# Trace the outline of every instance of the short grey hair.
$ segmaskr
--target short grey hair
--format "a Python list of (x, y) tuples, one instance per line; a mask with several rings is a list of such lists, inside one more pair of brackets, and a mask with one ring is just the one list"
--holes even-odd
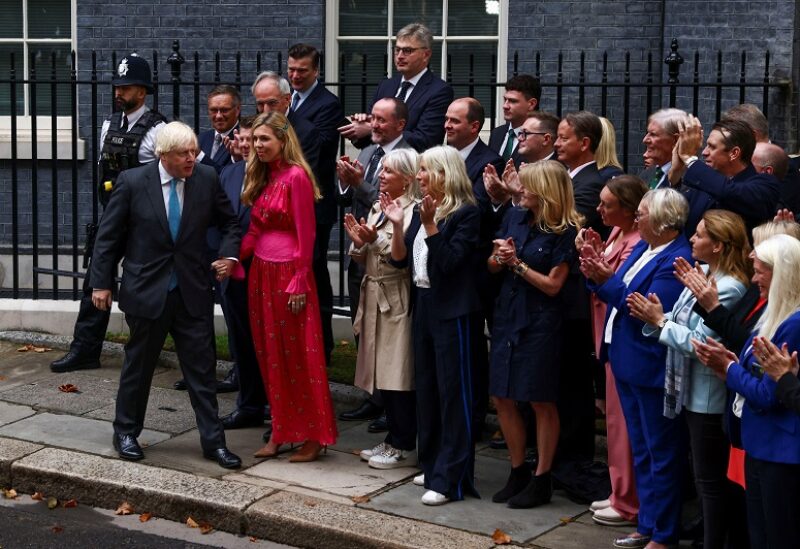
[(421, 23), (412, 23), (405, 26), (397, 32), (396, 39), (415, 39), (426, 49), (432, 50), (433, 46), (433, 35), (428, 27)]
[(653, 112), (648, 119), (648, 124), (654, 122), (661, 126), (665, 131), (673, 135), (679, 133), (679, 128), (678, 123), (685, 120), (688, 116), (686, 112), (682, 110), (674, 108), (666, 108)]
[(416, 175), (419, 170), (419, 156), (413, 148), (396, 148), (385, 155), (382, 165), (389, 167), (408, 180), (408, 184), (405, 195), (411, 199), (415, 199), (419, 198), (419, 185), (416, 179)]
[(156, 138), (155, 153), (159, 157), (174, 150), (183, 148), (187, 149), (192, 148), (195, 150), (199, 150), (197, 137), (191, 127), (184, 123), (177, 121), (173, 121), (163, 126), (158, 133)]
[(262, 80), (267, 79), (271, 80), (277, 85), (279, 90), (282, 95), (287, 95), (292, 93), (292, 89), (288, 80), (279, 74), (273, 71), (262, 71), (256, 78), (251, 87), (251, 94), (255, 96), (255, 90), (257, 86)]
[(649, 222), (652, 229), (656, 234), (660, 234), (667, 230), (683, 231), (689, 214), (689, 205), (687, 199), (677, 190), (670, 188), (662, 188), (648, 191), (643, 197), (639, 205), (644, 204), (649, 208)]

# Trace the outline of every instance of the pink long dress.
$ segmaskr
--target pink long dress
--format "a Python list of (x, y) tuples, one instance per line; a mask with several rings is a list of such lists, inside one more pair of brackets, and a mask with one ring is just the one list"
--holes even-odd
[[(254, 255), (249, 273), (248, 292), (250, 308), (250, 321), (256, 353), (271, 407), (273, 436), (275, 444), (315, 440), (324, 445), (335, 443), (337, 435), (336, 425), (327, 377), (317, 293), (312, 268), (315, 227), (313, 185), (304, 170), (279, 160), (270, 164), (269, 182), (252, 207), (249, 231), (242, 241), (241, 254), (242, 260)], [(289, 294), (305, 293), (306, 305), (297, 315), (292, 313), (288, 305)]]

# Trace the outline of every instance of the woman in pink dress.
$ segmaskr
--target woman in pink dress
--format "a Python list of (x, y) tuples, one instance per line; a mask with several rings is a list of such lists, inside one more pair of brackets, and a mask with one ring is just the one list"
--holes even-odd
[(259, 115), (252, 128), (253, 149), (248, 160), (242, 203), (252, 205), (250, 227), (242, 242), (241, 260), (252, 259), (248, 277), (250, 320), (254, 343), (272, 414), (272, 434), (268, 443), (256, 453), (255, 457), (276, 457), (283, 443), (303, 442), (302, 447), (289, 458), (291, 462), (315, 461), (323, 447), (335, 442), (337, 434), (327, 377), (316, 287), (312, 266), (315, 231), (314, 201), (321, 197), (311, 170), (303, 156), (296, 134), (283, 114), (273, 112)]

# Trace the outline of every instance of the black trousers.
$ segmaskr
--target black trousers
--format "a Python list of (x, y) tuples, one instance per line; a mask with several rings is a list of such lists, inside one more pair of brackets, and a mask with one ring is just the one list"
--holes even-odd
[(218, 405), (216, 397), (213, 315), (212, 309), (203, 317), (192, 317), (186, 310), (178, 288), (168, 294), (164, 310), (158, 319), (148, 319), (126, 314), (126, 320), (130, 329), (130, 337), (126, 346), (116, 403), (114, 430), (116, 434), (128, 434), (138, 437), (143, 428), (154, 370), (167, 334), (171, 334), (175, 342), (179, 362), (195, 414), (203, 451), (210, 451), (225, 446), (225, 437), (221, 422), (218, 417)]
[(417, 429), (416, 391), (375, 390), (375, 392), (381, 395), (385, 408), (388, 427), (388, 432), (385, 438), (386, 443), (397, 449), (410, 451), (416, 449)]
[(594, 424), (595, 414), (593, 381), (596, 359), (594, 355), (594, 346), (589, 318), (565, 320), (563, 334), (561, 366), (559, 370), (559, 388), (557, 404), (560, 421), (560, 436), (556, 460), (594, 460)]
[(86, 359), (92, 359), (99, 360), (102, 350), (102, 346), (108, 327), (110, 316), (110, 310), (102, 311), (96, 308), (92, 303), (91, 298), (93, 289), (89, 286), (89, 277), (88, 271), (83, 281), (82, 295), (78, 314), (73, 331), (73, 339), (70, 345), (70, 351)]
[(326, 360), (326, 364), (330, 364), (330, 358), (334, 345), (332, 329), (333, 299), (333, 292), (327, 262), (327, 255), (330, 236), (333, 224), (318, 224), (316, 226), (316, 234), (312, 267), (316, 281), (320, 312), (323, 340)]
[(800, 547), (800, 472), (800, 465), (776, 463), (757, 459), (747, 453), (745, 465), (747, 513), (751, 547), (755, 549), (784, 549)]

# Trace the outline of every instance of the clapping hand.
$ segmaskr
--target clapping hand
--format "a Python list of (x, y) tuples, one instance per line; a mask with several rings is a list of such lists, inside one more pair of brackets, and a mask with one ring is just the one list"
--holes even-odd
[(581, 229), (576, 240), (576, 246), (582, 257), (603, 257), (603, 241), (599, 234), (591, 228)]
[[(420, 220), (423, 226), (427, 228), (432, 226), (435, 227), (434, 217), (438, 205), (438, 201), (434, 200), (430, 195), (426, 195), (422, 200), (419, 208)], [(429, 236), (432, 233), (428, 232)]]
[(232, 133), (233, 138), (228, 135), (222, 135), (222, 144), (227, 150), (234, 161), (239, 161), (243, 159), (239, 145), (241, 141), (238, 129), (234, 129)]
[(602, 285), (612, 277), (614, 273), (613, 269), (603, 257), (596, 255), (592, 247), (590, 246), (581, 249), (580, 265), (580, 269), (583, 275), (598, 285)]
[(658, 297), (655, 293), (649, 293), (646, 298), (640, 292), (634, 292), (629, 294), (626, 300), (631, 316), (656, 327), (661, 322), (664, 317), (663, 307)]
[(492, 201), (497, 204), (504, 203), (510, 196), (509, 191), (505, 184), (500, 178), (495, 167), (491, 164), (487, 164), (483, 172), (483, 180), (486, 191)]
[(509, 159), (506, 164), (502, 177), (505, 185), (511, 195), (518, 198), (522, 193), (522, 189), (517, 170), (513, 159)]
[(799, 368), (797, 351), (790, 353), (785, 342), (780, 349), (773, 343), (769, 340), (760, 336), (756, 336), (753, 340), (753, 351), (765, 373), (776, 382), (785, 374), (790, 373), (797, 375)]
[(336, 171), (341, 183), (348, 186), (356, 187), (360, 186), (363, 181), (364, 175), (364, 169), (361, 163), (357, 160), (350, 162), (348, 157), (344, 156), (336, 161)]
[(679, 135), (678, 139), (673, 149), (671, 167), (668, 175), (671, 186), (675, 186), (679, 183), (687, 168), (686, 162), (691, 157), (696, 155), (703, 142), (703, 129), (699, 119), (689, 114), (683, 121), (678, 121)]
[[(347, 213), (344, 217), (343, 223), (345, 230), (356, 248), (360, 248), (364, 246), (364, 242), (361, 238), (359, 232), (359, 224), (355, 217), (351, 213)], [(362, 222), (364, 221), (362, 217)]]
[(704, 342), (691, 337), (691, 342), (695, 350), (695, 354), (700, 362), (709, 368), (720, 378), (724, 380), (727, 374), (727, 366), (732, 362), (737, 362), (738, 358), (734, 353), (726, 348), (722, 344), (715, 340), (709, 338)]
[(496, 246), (495, 255), (501, 264), (514, 266), (517, 262), (515, 244), (513, 238), (509, 237), (505, 239), (497, 239), (493, 241), (494, 245)]
[(795, 217), (794, 213), (790, 210), (784, 208), (777, 211), (775, 216), (773, 220), (775, 222), (795, 222)]
[(337, 129), (342, 136), (353, 141), (367, 137), (371, 132), (371, 127), (370, 123), (371, 117), (369, 114), (361, 113), (357, 113), (350, 116), (351, 123), (337, 128)]
[(718, 298), (719, 294), (715, 277), (712, 275), (707, 277), (699, 263), (696, 262), (694, 268), (684, 257), (678, 257), (673, 264), (675, 277), (687, 288), (691, 291), (702, 308), (707, 311), (711, 311), (720, 305)]
[(381, 193), (379, 198), (380, 202), (380, 206), (386, 218), (396, 227), (399, 225), (402, 226), (404, 215), (403, 209), (400, 203), (399, 199), (393, 200), (389, 197), (388, 193)]

